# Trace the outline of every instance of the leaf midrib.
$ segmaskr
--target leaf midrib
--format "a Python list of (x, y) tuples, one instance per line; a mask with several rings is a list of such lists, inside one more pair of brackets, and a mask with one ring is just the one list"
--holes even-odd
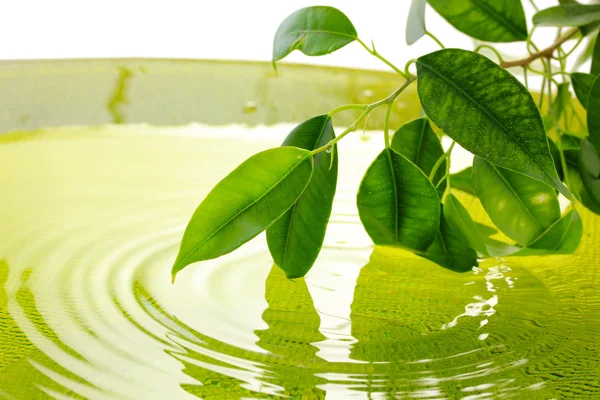
[(397, 188), (396, 175), (394, 169), (393, 154), (391, 153), (393, 150), (387, 146), (385, 150), (388, 158), (388, 165), (389, 165), (393, 183), (394, 193), (394, 203), (393, 201), (395, 211), (394, 220), (394, 244), (398, 244), (398, 220), (399, 216), (398, 201), (398, 193)]
[(496, 10), (480, 0), (470, 0), (494, 18), (495, 20), (499, 22), (519, 37), (523, 37), (523, 32), (518, 31), (509, 21), (505, 19), (503, 15)]
[(474, 104), (498, 126), (507, 133), (510, 138), (533, 160), (535, 164), (537, 164), (551, 181), (554, 182), (554, 180), (548, 173), (545, 168), (541, 165), (537, 159), (533, 157), (531, 153), (521, 144), (507, 128), (497, 120), (495, 116), (485, 109), (466, 92), (452, 81), (445, 76), (428, 65), (421, 60), (416, 61), (445, 81), (457, 91), (464, 95), (466, 98)]
[[(287, 211), (292, 213), (289, 226), (288, 225), (288, 230), (284, 247), (284, 251), (282, 263), (282, 267), (285, 267), (288, 253), (288, 246), (290, 237), (290, 233), (295, 223), (297, 216), (296, 210), (299, 202), (300, 202), (304, 194), (303, 192), (294, 204), (291, 209)], [(321, 131), (311, 150), (314, 150), (321, 140), (326, 127), (329, 122), (329, 118), (327, 118), (321, 129)], [(310, 179), (305, 190), (306, 191), (311, 182), (310, 183)]]
[(354, 36), (347, 34), (339, 32), (323, 30), (301, 30), (299, 31), (295, 31), (287, 32), (286, 31), (285, 36), (289, 36), (294, 35), (308, 33), (320, 33), (325, 34), (336, 35), (350, 38), (356, 41), (357, 37), (355, 34)]
[(176, 266), (177, 268), (182, 264), (196, 251), (215, 235), (219, 232), (233, 220), (241, 214), (242, 214), (251, 207), (256, 204), (276, 187), (285, 179), (297, 168), (302, 164), (307, 157), (312, 155), (308, 153), (300, 159), (296, 165), (291, 168), (273, 185), (254, 201), (250, 203), (243, 209), (234, 215), (224, 223), (199, 244), (192, 249)]

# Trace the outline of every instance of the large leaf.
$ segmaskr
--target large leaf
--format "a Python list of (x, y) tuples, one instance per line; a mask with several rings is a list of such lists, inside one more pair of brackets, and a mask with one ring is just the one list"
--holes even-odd
[(600, 34), (599, 32), (597, 36), (596, 34), (596, 39), (594, 48), (592, 56), (591, 70), (590, 71), (592, 75), (596, 75), (596, 76), (600, 74), (600, 40), (597, 39), (600, 38)]
[(571, 78), (573, 86), (576, 96), (584, 108), (587, 108), (587, 104), (589, 96), (590, 91), (596, 78), (594, 75), (583, 73), (572, 73)]
[[(267, 240), (270, 252), (276, 264), (285, 271), (288, 278), (296, 278), (304, 276), (313, 265), (321, 249), (330, 215), (336, 187), (338, 168), (337, 152), (334, 148), (333, 154), (324, 152), (316, 154), (314, 158), (314, 170), (310, 183), (294, 205), (280, 219), (267, 229)], [(335, 137), (331, 119), (328, 115), (322, 115), (310, 119), (302, 123), (292, 130), (283, 142), (282, 146), (293, 146), (309, 150), (313, 150), (326, 144)], [(333, 155), (333, 164), (330, 162)]]
[(476, 193), (473, 184), (473, 171), (472, 167), (467, 167), (467, 168), (457, 173), (451, 175), (450, 181), (453, 189), (458, 189), (470, 194), (476, 195)]
[(535, 25), (546, 26), (581, 26), (592, 23), (600, 20), (600, 5), (585, 5), (574, 3), (572, 4), (565, 4), (553, 7), (540, 11), (534, 15), (532, 20)]
[[(568, 172), (569, 188), (575, 196), (581, 203), (584, 206), (591, 211), (599, 215), (600, 215), (600, 198), (594, 199), (591, 195), (587, 190), (583, 182), (579, 167), (570, 163), (569, 162), (567, 169)], [(587, 179), (592, 178), (588, 176)]]
[(457, 272), (467, 272), (478, 266), (478, 260), (477, 253), (468, 244), (468, 240), (463, 236), (462, 232), (449, 224), (442, 211), (440, 219), (440, 229), (434, 241), (424, 254), (417, 254), (422, 257), (428, 259), (445, 268)]
[(589, 140), (596, 150), (597, 153), (600, 154), (600, 74), (595, 80), (589, 93), (588, 102), (587, 123), (589, 134)]
[[(438, 160), (443, 156), (444, 151), (441, 145), (440, 140), (433, 130), (427, 118), (418, 118), (403, 125), (397, 130), (392, 139), (391, 148), (419, 167), (427, 176), (429, 176)], [(432, 183), (436, 186), (445, 173), (446, 165), (446, 161), (443, 161), (435, 175)], [(442, 193), (446, 185), (440, 185), (437, 192)]]
[(216, 258), (232, 251), (253, 238), (268, 227), (290, 209), (308, 185), (313, 171), (313, 156), (309, 151), (293, 147), (281, 147), (260, 152), (245, 161), (215, 186), (195, 211), (185, 230), (178, 255), (172, 269), (173, 277), (186, 266), (195, 262)]
[(506, 42), (523, 41), (527, 39), (527, 29), (524, 11), (520, 0), (498, 0), (494, 1), (478, 0), (428, 0), (429, 4), (443, 17), (458, 30), (476, 39), (491, 42)]
[(524, 248), (513, 254), (515, 256), (547, 255), (552, 254), (572, 254), (577, 248), (581, 239), (583, 231), (583, 226), (579, 215), (576, 210), (571, 210), (564, 216), (557, 221), (535, 240)]
[(423, 107), (428, 117), (447, 134), (463, 147), (474, 154), (502, 167), (516, 171), (551, 185), (566, 196), (571, 197), (569, 192), (559, 179), (549, 150), (543, 123), (537, 107), (529, 91), (511, 74), (487, 58), (473, 52), (457, 49), (446, 49), (423, 56), (417, 60), (418, 92)]
[(425, 16), (425, 12), (427, 0), (412, 0), (407, 22), (406, 27), (406, 43), (409, 45), (415, 44), (414, 43), (426, 34)]
[(473, 164), (473, 175), (475, 188), (483, 206), (495, 225), (510, 238), (522, 245), (527, 245), (539, 236), (556, 221), (560, 218), (560, 210), (557, 196), (551, 187), (521, 174), (497, 167), (480, 158), (476, 157)]
[(439, 197), (435, 188), (421, 170), (414, 164), (390, 148), (385, 148), (376, 158), (365, 173), (357, 195), (357, 203), (360, 218), (367, 232), (375, 244), (397, 246), (416, 251), (425, 251), (431, 244), (438, 233), (440, 220), (440, 204)]
[(324, 6), (315, 6), (299, 9), (286, 18), (280, 25), (275, 35), (272, 60), (274, 65), (293, 51), (297, 49), (309, 56), (318, 56), (332, 53), (357, 39), (357, 32), (349, 19), (340, 11), (332, 7)]
[(451, 227), (460, 232), (466, 241), (465, 243), (482, 255), (489, 255), (484, 241), (483, 236), (475, 223), (466, 209), (454, 195), (448, 194), (444, 200), (443, 212), (447, 222)]

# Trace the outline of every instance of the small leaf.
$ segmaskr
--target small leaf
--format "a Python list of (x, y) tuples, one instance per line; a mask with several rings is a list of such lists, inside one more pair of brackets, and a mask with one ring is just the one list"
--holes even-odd
[(436, 189), (418, 167), (401, 155), (391, 149), (385, 148), (376, 158), (366, 172), (360, 185), (357, 197), (357, 203), (360, 218), (367, 232), (375, 244), (397, 246), (417, 251), (425, 251), (431, 244), (435, 238), (439, 229), (440, 203)]
[[(279, 219), (267, 229), (267, 242), (272, 256), (275, 262), (286, 274), (290, 279), (304, 276), (311, 268), (316, 260), (323, 242), (332, 207), (336, 187), (338, 168), (337, 151), (333, 149), (333, 153), (320, 152), (314, 156), (314, 171), (309, 184), (293, 206)], [(313, 150), (324, 145), (335, 138), (331, 118), (327, 115), (322, 115), (310, 119), (302, 123), (292, 130), (281, 146), (293, 146), (309, 150)], [(333, 156), (333, 164), (330, 169), (330, 160)]]
[(483, 41), (494, 42), (510, 42), (526, 40), (528, 35), (524, 11), (520, 0), (487, 1), (475, 0), (428, 0), (429, 4), (443, 17), (458, 30), (472, 37)]
[(554, 100), (552, 104), (552, 114), (555, 120), (559, 121), (563, 114), (565, 109), (568, 107), (571, 100), (571, 94), (569, 90), (569, 83), (568, 82), (564, 83), (560, 83), (558, 86), (556, 95)]
[(592, 56), (591, 70), (590, 71), (592, 75), (596, 75), (596, 76), (600, 74), (600, 40), (597, 39), (600, 37), (600, 33), (599, 32), (597, 36), (596, 34), (596, 39), (594, 48)]
[(426, 6), (427, 0), (412, 0), (407, 22), (406, 27), (406, 42), (409, 46), (413, 44), (426, 34), (425, 13)]
[(584, 108), (587, 108), (587, 104), (589, 96), (591, 89), (596, 77), (590, 74), (582, 73), (572, 73), (571, 78), (573, 86), (576, 96)]
[(357, 39), (357, 32), (349, 19), (340, 11), (332, 7), (324, 6), (315, 6), (299, 9), (286, 18), (280, 25), (275, 35), (272, 60), (274, 67), (276, 62), (282, 59), (296, 49), (309, 56), (317, 56), (329, 54), (341, 48)]
[[(419, 167), (424, 172), (426, 176), (429, 176), (438, 160), (444, 155), (444, 151), (438, 137), (433, 130), (427, 118), (419, 118), (402, 125), (394, 135), (391, 144), (391, 148)], [(443, 161), (438, 169), (432, 183), (435, 185), (444, 177), (446, 166), (446, 161)], [(445, 188), (445, 184), (439, 186), (437, 191), (442, 193)]]
[(444, 203), (443, 212), (447, 222), (455, 230), (460, 231), (463, 237), (465, 238), (468, 245), (482, 255), (488, 255), (487, 249), (480, 231), (466, 209), (454, 195), (450, 194), (445, 198)]
[(594, 23), (600, 19), (600, 5), (584, 5), (576, 3), (571, 4), (565, 4), (553, 7), (540, 11), (534, 15), (532, 20), (535, 25), (544, 26), (582, 26), (587, 24)]
[(515, 77), (489, 59), (473, 52), (457, 49), (446, 49), (423, 56), (417, 60), (418, 92), (423, 107), (428, 117), (449, 136), (464, 148), (474, 154), (502, 167), (521, 173), (551, 185), (570, 199), (571, 195), (559, 179), (549, 150), (542, 119), (530, 93)]
[(590, 91), (588, 99), (587, 125), (588, 127), (589, 135), (588, 139), (595, 149), (598, 154), (600, 154), (600, 74), (595, 80)]
[(445, 212), (442, 212), (440, 219), (440, 229), (434, 241), (424, 254), (417, 254), (447, 269), (457, 272), (467, 272), (478, 266), (478, 262), (477, 253), (467, 245), (468, 242), (461, 232), (450, 225), (444, 216)]
[(268, 227), (290, 209), (305, 189), (311, 177), (313, 169), (313, 157), (309, 151), (293, 147), (281, 147), (260, 152), (245, 161), (215, 186), (195, 211), (185, 230), (177, 258), (172, 269), (173, 278), (182, 269), (192, 263), (217, 258), (236, 249), (253, 238)]
[(522, 245), (526, 245), (539, 236), (560, 217), (560, 210), (558, 200), (553, 189), (547, 185), (517, 173), (496, 166), (476, 156), (473, 167), (474, 186), (484, 208), (496, 226), (509, 237)]
[(458, 189), (465, 192), (476, 196), (475, 189), (473, 185), (473, 179), (472, 175), (473, 171), (472, 167), (467, 167), (467, 168), (457, 173), (451, 175), (450, 181), (453, 189)]
[(551, 254), (572, 254), (577, 248), (581, 239), (583, 231), (583, 226), (579, 215), (576, 210), (571, 210), (564, 216), (557, 221), (545, 231), (542, 235), (527, 246), (514, 254), (512, 256), (550, 255)]

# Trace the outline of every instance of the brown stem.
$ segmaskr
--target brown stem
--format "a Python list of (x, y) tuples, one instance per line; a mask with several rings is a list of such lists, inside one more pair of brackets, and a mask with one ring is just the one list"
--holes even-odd
[(519, 66), (523, 67), (528, 65), (537, 59), (543, 57), (548, 58), (552, 57), (553, 52), (564, 43), (575, 35), (579, 30), (579, 28), (574, 28), (569, 31), (563, 36), (557, 39), (553, 44), (546, 48), (538, 52), (532, 54), (528, 57), (523, 59), (512, 61), (506, 61), (501, 63), (500, 66), (504, 68), (508, 68), (512, 67)]

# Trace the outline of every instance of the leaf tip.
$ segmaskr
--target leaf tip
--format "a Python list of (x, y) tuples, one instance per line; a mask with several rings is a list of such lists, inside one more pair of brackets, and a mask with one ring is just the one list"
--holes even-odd
[(175, 272), (171, 274), (171, 283), (174, 284), (176, 279), (177, 273), (178, 272)]

